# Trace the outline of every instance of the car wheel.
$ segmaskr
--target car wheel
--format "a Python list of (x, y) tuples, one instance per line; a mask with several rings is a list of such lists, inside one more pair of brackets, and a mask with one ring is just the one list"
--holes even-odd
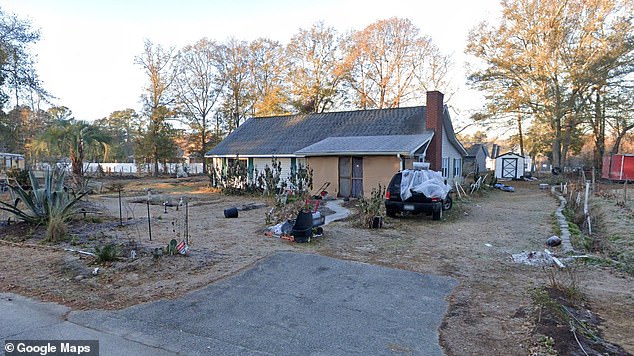
[(451, 209), (453, 204), (451, 196), (448, 194), (446, 199), (443, 202), (442, 210), (444, 210), (446, 211)]
[(386, 208), (386, 214), (387, 216), (392, 218), (396, 217), (397, 210), (393, 208)]
[(442, 208), (437, 211), (434, 211), (432, 214), (432, 220), (441, 220), (442, 216), (442, 212), (443, 210)]

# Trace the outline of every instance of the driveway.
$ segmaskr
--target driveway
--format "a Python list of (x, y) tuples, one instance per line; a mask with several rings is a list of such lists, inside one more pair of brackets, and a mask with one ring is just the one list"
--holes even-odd
[[(121, 347), (133, 347), (155, 353), (254, 355), (274, 354), (279, 355), (388, 354), (397, 353), (435, 355), (443, 354), (438, 342), (438, 329), (447, 307), (445, 299), (457, 283), (454, 279), (342, 260), (310, 254), (284, 252), (275, 254), (237, 275), (215, 283), (175, 300), (164, 300), (135, 306), (119, 311), (73, 311), (48, 334), (34, 324), (30, 329), (26, 326), (18, 333), (7, 333), (9, 328), (0, 328), (3, 339), (64, 337), (63, 328), (81, 328), (99, 333), (104, 336), (99, 347), (103, 356), (118, 345), (108, 344), (122, 339)], [(2, 316), (11, 303), (3, 301), (0, 305)], [(124, 355), (126, 348), (117, 352)]]

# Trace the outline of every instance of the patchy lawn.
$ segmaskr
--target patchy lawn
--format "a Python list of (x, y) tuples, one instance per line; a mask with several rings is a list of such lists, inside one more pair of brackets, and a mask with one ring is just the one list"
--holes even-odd
[[(119, 203), (116, 191), (90, 197), (87, 218), (76, 221), (71, 228), (72, 237), (66, 244), (50, 246), (41, 243), (43, 230), (20, 224), (0, 227), (0, 271), (0, 291), (18, 293), (58, 302), (80, 309), (114, 309), (161, 298), (173, 298), (238, 272), (276, 251), (285, 250), (308, 252), (419, 272), (451, 276), (460, 282), (449, 299), (450, 305), (439, 335), (441, 343), (448, 355), (479, 354), (544, 354), (553, 348), (538, 326), (540, 306), (534, 299), (535, 293), (552, 284), (552, 267), (539, 267), (513, 264), (511, 254), (526, 251), (543, 251), (545, 240), (553, 234), (552, 214), (559, 202), (547, 192), (538, 189), (538, 183), (512, 182), (516, 189), (515, 194), (489, 189), (465, 199), (456, 199), (454, 208), (438, 222), (424, 215), (385, 220), (385, 229), (369, 230), (356, 227), (354, 218), (333, 223), (325, 227), (324, 235), (307, 244), (297, 244), (264, 235), (266, 207), (241, 211), (236, 219), (224, 219), (224, 209), (255, 203), (272, 204), (263, 198), (224, 196), (206, 189), (208, 181), (204, 176), (185, 179), (110, 179), (104, 182), (104, 188), (123, 183), (122, 226), (119, 221)], [(600, 322), (596, 329), (606, 341), (621, 345), (627, 352), (634, 353), (634, 327), (631, 314), (634, 304), (633, 277), (611, 267), (587, 264), (575, 267), (574, 274), (580, 292), (585, 293), (584, 308), (595, 311)], [(119, 253), (119, 261), (98, 263), (95, 257), (67, 251), (63, 248), (93, 252), (95, 247), (114, 243)], [(156, 255), (155, 249), (167, 245), (171, 239), (183, 240), (189, 231), (190, 250), (187, 256)], [(146, 188), (153, 188), (153, 201), (150, 207), (152, 238), (150, 242), (148, 229)], [(163, 201), (178, 202), (182, 196), (188, 203), (186, 216), (184, 207), (162, 206)], [(553, 343), (570, 341), (553, 339)], [(130, 258), (134, 249), (137, 258)], [(91, 274), (99, 266), (97, 275)]]

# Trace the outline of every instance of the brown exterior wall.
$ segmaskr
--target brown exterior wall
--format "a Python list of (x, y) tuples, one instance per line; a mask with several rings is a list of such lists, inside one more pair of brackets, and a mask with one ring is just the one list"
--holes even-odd
[(386, 187), (394, 174), (400, 170), (400, 159), (395, 156), (365, 156), (363, 159), (364, 176), (363, 177), (363, 191), (365, 196), (369, 196), (373, 188), (377, 188), (379, 183), (380, 183), (382, 187)]
[[(363, 156), (363, 191), (365, 196), (369, 196), (373, 188), (377, 188), (379, 183), (384, 187), (386, 187), (393, 175), (400, 170), (400, 159), (395, 156)], [(330, 186), (326, 189), (330, 196), (337, 196), (339, 191), (338, 166), (338, 156), (330, 157), (307, 157), (308, 164), (313, 171), (313, 180), (314, 192), (326, 182), (330, 182)]]
[(330, 186), (326, 189), (330, 196), (336, 197), (338, 193), (338, 156), (327, 156), (323, 157), (307, 157), (307, 165), (313, 170), (313, 192), (320, 188), (325, 182), (330, 182)]
[(413, 169), (413, 163), (418, 161), (417, 159), (411, 158), (405, 158), (404, 161), (404, 168), (407, 169)]

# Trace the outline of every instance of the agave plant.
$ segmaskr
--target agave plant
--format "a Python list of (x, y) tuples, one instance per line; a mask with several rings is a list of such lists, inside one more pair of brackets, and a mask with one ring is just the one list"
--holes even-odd
[(47, 171), (45, 175), (43, 184), (41, 186), (33, 172), (29, 170), (29, 177), (31, 185), (31, 190), (24, 189), (19, 183), (9, 186), (16, 200), (11, 204), (0, 201), (0, 209), (12, 213), (22, 220), (32, 224), (43, 224), (47, 225), (47, 239), (53, 241), (60, 240), (66, 236), (66, 224), (76, 212), (74, 208), (76, 203), (80, 201), (87, 192), (83, 192), (76, 194), (64, 187), (64, 179), (65, 173), (61, 171), (57, 174)]

